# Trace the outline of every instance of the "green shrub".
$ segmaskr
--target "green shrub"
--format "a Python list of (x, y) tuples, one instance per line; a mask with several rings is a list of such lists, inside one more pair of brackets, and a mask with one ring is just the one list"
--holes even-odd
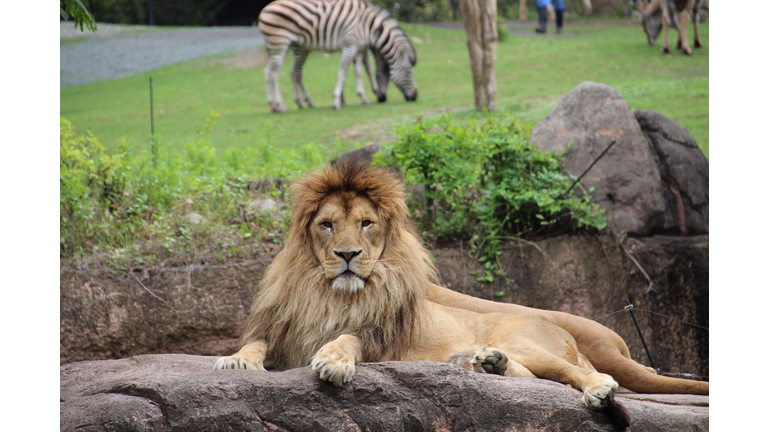
[(501, 253), (501, 241), (511, 236), (533, 236), (588, 228), (601, 229), (607, 225), (603, 210), (591, 203), (588, 193), (577, 196), (567, 192), (572, 183), (572, 177), (563, 168), (558, 154), (544, 152), (528, 141), (529, 129), (516, 120), (489, 114), (479, 121), (473, 118), (461, 126), (448, 114), (437, 118), (420, 120), (397, 131), (397, 142), (386, 146), (374, 159), (375, 164), (396, 166), (403, 172), (405, 183), (423, 186), (424, 200), (411, 199), (409, 205), (425, 238), (439, 240), (469, 239), (474, 252), (489, 270), (484, 278), (493, 279), (492, 271), (499, 272), (498, 259)]
[(162, 259), (189, 260), (250, 256), (262, 251), (273, 252), (289, 225), (289, 212), (285, 209), (265, 215), (246, 216), (248, 204), (263, 195), (280, 198), (281, 190), (253, 191), (249, 187), (252, 180), (271, 178), (289, 181), (315, 169), (335, 154), (328, 154), (323, 147), (312, 143), (290, 150), (273, 148), (271, 131), (245, 150), (229, 149), (219, 158), (209, 137), (218, 113), (211, 112), (199, 136), (187, 142), (179, 153), (169, 152), (162, 144), (162, 139), (157, 139), (151, 149), (136, 149), (129, 142), (121, 141), (116, 152), (110, 153), (89, 133), (78, 135), (67, 120), (61, 119), (60, 148), (60, 251), (63, 259), (88, 259), (123, 267), (130, 261), (148, 263)]
[(77, 221), (91, 221), (97, 218), (99, 211), (113, 212), (124, 189), (124, 180), (122, 176), (122, 155), (112, 155), (107, 152), (98, 140), (89, 133), (85, 135), (76, 135), (70, 122), (61, 117), (60, 123), (60, 241), (62, 250), (77, 246), (82, 249), (83, 239), (92, 235), (88, 230), (84, 231)]

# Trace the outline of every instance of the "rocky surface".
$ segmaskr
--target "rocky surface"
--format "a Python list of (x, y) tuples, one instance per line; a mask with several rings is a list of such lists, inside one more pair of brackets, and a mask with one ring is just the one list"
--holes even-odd
[[(467, 245), (432, 250), (444, 286), (482, 298), (565, 312), (589, 318), (596, 318), (623, 309), (627, 297), (638, 307), (707, 327), (709, 316), (709, 236), (665, 237), (626, 239), (622, 248), (612, 236), (572, 235), (545, 240), (537, 243), (508, 244), (501, 258), (508, 279), (498, 278), (489, 284), (476, 281), (476, 272), (483, 269), (482, 264), (467, 255)], [(60, 278), (60, 362), (65, 363), (84, 360), (113, 359), (152, 353), (178, 353), (208, 355), (227, 355), (236, 351), (239, 337), (258, 284), (270, 259), (226, 264), (117, 272), (64, 270)], [(657, 366), (666, 372), (680, 372), (708, 376), (709, 332), (659, 315), (638, 311), (637, 316)], [(599, 321), (623, 337), (635, 359), (649, 365), (630, 315), (625, 312), (606, 317)], [(629, 257), (629, 252), (654, 281), (652, 287)]]
[[(615, 140), (615, 145), (585, 174), (580, 183), (587, 189), (594, 188), (593, 201), (606, 209), (609, 221), (617, 230), (633, 235), (708, 233), (708, 162), (690, 135), (674, 121), (660, 114), (641, 111), (637, 119), (619, 92), (608, 85), (584, 81), (564, 96), (556, 106), (531, 132), (531, 140), (544, 150), (566, 152), (563, 161), (565, 168), (577, 177), (583, 174), (605, 149)], [(678, 169), (687, 163), (696, 167), (687, 171)], [(686, 209), (685, 199), (680, 196), (694, 197)]]
[(648, 110), (636, 110), (635, 115), (644, 133), (649, 139), (658, 158), (658, 165), (665, 188), (667, 207), (664, 217), (662, 231), (684, 234), (694, 234), (707, 233), (709, 229), (709, 166), (708, 161), (689, 132), (672, 119), (662, 114)]
[(172, 268), (157, 267), (150, 271), (90, 271), (66, 270), (60, 274), (60, 362), (65, 363), (83, 360), (113, 359), (148, 353), (182, 353), (208, 355), (219, 355), (236, 351), (239, 338), (258, 283), (271, 259), (226, 265), (191, 266)]
[[(581, 393), (562, 384), (538, 379), (501, 377), (470, 372), (453, 365), (430, 362), (389, 362), (358, 365), (354, 379), (342, 388), (323, 382), (307, 367), (281, 372), (211, 371), (216, 358), (182, 355), (146, 355), (120, 360), (73, 363), (60, 367), (60, 430), (86, 432), (109, 431), (369, 431), (493, 431), (512, 430), (561, 431), (614, 431), (606, 415), (586, 409), (581, 400)], [(708, 431), (709, 416), (708, 396), (674, 395), (639, 395), (622, 393), (617, 398), (628, 410), (632, 418), (631, 431)]]

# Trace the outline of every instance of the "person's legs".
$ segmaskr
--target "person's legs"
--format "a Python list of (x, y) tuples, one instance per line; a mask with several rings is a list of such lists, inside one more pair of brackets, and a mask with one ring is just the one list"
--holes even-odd
[(535, 30), (539, 33), (546, 33), (547, 13), (547, 7), (553, 0), (537, 0), (537, 5), (539, 17), (539, 27)]
[(564, 16), (564, 8), (565, 10), (564, 0), (553, 0), (553, 4), (555, 11), (556, 17), (556, 21), (557, 33), (562, 33), (563, 22)]

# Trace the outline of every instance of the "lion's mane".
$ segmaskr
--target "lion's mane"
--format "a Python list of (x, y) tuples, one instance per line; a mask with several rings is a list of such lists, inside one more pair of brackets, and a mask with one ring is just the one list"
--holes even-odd
[[(250, 316), (242, 340), (243, 345), (261, 339), (268, 343), (268, 368), (283, 369), (305, 366), (322, 346), (343, 334), (351, 334), (360, 337), (363, 343), (364, 361), (382, 361), (402, 359), (413, 341), (414, 328), (422, 318), (419, 313), (424, 307), (426, 292), (431, 282), (437, 282), (436, 271), (409, 218), (403, 185), (398, 175), (384, 168), (345, 163), (326, 167), (323, 171), (310, 175), (292, 186), (293, 199), (292, 228), (284, 249), (267, 269), (250, 312)], [(324, 198), (337, 192), (345, 202), (356, 196), (365, 196), (374, 204), (381, 220), (386, 222), (388, 228), (386, 246), (363, 290), (355, 293), (341, 293), (332, 289), (331, 281), (325, 278), (321, 265), (313, 253), (309, 225)]]

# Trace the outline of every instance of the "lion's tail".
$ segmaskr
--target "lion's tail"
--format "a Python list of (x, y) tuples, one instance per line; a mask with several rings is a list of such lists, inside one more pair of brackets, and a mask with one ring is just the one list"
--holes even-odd
[(613, 400), (605, 407), (600, 410), (608, 416), (615, 427), (620, 431), (626, 430), (630, 426), (631, 420), (628, 410), (620, 403)]
[(628, 358), (617, 354), (611, 361), (613, 365), (610, 373), (615, 380), (622, 386), (632, 391), (640, 393), (685, 394), (692, 394), (709, 395), (709, 383), (707, 382), (661, 376), (656, 374), (644, 366)]

